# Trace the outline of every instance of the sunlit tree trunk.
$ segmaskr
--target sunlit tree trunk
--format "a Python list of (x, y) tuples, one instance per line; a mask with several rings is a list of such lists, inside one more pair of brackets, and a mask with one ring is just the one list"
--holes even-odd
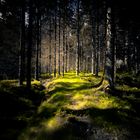
[(111, 88), (114, 88), (115, 80), (115, 56), (116, 58), (115, 53), (115, 43), (114, 45), (115, 39), (115, 32), (114, 17), (114, 11), (110, 8), (108, 8), (107, 11), (107, 27), (106, 38), (107, 36), (106, 41), (107, 41), (106, 44), (107, 42), (106, 46), (107, 44), (106, 57), (106, 70), (105, 72), (106, 78), (108, 81)]
[(61, 75), (60, 66), (60, 55), (61, 57), (60, 53), (61, 41), (61, 16), (60, 3), (59, 4), (59, 31), (58, 29), (59, 34), (58, 32), (59, 39), (58, 42), (59, 40), (58, 45), (58, 74)]

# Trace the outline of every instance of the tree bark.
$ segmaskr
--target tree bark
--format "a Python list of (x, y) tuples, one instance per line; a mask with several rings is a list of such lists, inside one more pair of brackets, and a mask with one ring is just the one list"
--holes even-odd
[(108, 79), (109, 85), (112, 88), (114, 88), (115, 82), (115, 29), (114, 18), (114, 14), (113, 7), (111, 10), (110, 6), (107, 10), (107, 30), (106, 35), (107, 39), (106, 37), (107, 43), (106, 41), (107, 45), (106, 43), (107, 47), (106, 54), (106, 69), (105, 74), (107, 81)]
[(79, 57), (80, 43), (80, 16), (79, 12), (80, 4), (80, 0), (78, 0), (77, 3), (77, 43), (76, 56), (76, 75), (78, 76), (80, 71), (79, 70)]
[(49, 29), (50, 27), (49, 40), (49, 75), (53, 74), (52, 73), (52, 27), (51, 23), (52, 25), (51, 18), (51, 14), (50, 17), (50, 23), (49, 23), (50, 25)]
[(55, 40), (54, 53), (54, 77), (56, 77), (56, 54), (57, 40), (57, 1), (56, 1), (55, 14)]
[(67, 33), (68, 35), (67, 26), (66, 28), (66, 45), (65, 56), (66, 54), (65, 59), (65, 71), (67, 74), (68, 64), (68, 37)]
[(60, 64), (60, 55), (61, 41), (61, 16), (60, 3), (59, 4), (59, 32), (58, 30), (59, 34), (58, 32), (59, 36), (58, 49), (58, 75), (61, 75)]
[[(65, 26), (63, 28), (63, 51), (62, 64), (62, 74), (64, 77), (65, 67)], [(65, 24), (65, 22), (63, 23)]]
[(31, 64), (32, 50), (33, 40), (32, 42), (32, 37), (33, 23), (33, 9), (32, 4), (33, 6), (33, 1), (31, 0), (29, 2), (29, 18), (28, 33), (28, 41), (27, 56), (27, 88), (29, 88), (30, 90), (31, 86)]
[(24, 0), (22, 2), (21, 17), (21, 33), (20, 38), (21, 36), (20, 40), (21, 38), (20, 42), (20, 46), (21, 44), (20, 49), (20, 61), (19, 59), (20, 63), (20, 65), (19, 69), (20, 67), (19, 72), (19, 85), (23, 85), (23, 81), (25, 80), (25, 4)]
[(40, 22), (40, 18), (39, 7), (37, 7), (37, 14), (36, 12), (37, 16), (37, 24), (36, 29), (37, 27), (36, 33), (37, 31), (36, 38), (36, 65), (35, 78), (37, 80), (39, 80), (39, 54), (41, 47), (40, 49), (41, 45), (40, 42), (41, 44), (40, 39), (40, 25), (41, 27)]

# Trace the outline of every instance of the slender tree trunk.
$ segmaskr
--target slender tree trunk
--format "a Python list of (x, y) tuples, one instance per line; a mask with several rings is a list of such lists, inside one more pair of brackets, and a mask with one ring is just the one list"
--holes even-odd
[(65, 71), (67, 74), (68, 62), (68, 37), (67, 33), (68, 35), (67, 26), (66, 28), (66, 45), (65, 56), (66, 54), (65, 61)]
[[(42, 24), (40, 19), (39, 22), (39, 76), (41, 76), (41, 71), (42, 65), (41, 61), (42, 57), (42, 53), (41, 42), (42, 37), (41, 32), (41, 30)], [(39, 12), (39, 18), (41, 19), (41, 16)]]
[(40, 43), (40, 19), (39, 8), (37, 8), (37, 27), (36, 25), (37, 30), (36, 41), (36, 67), (35, 76), (36, 80), (39, 80), (39, 58), (40, 46), (41, 48)]
[(81, 41), (81, 45), (80, 49), (81, 47), (80, 51), (81, 49), (80, 54), (81, 54), (80, 59), (80, 71), (84, 71), (84, 61), (83, 63), (84, 59), (84, 55), (83, 46), (84, 46), (83, 39)]
[(60, 55), (61, 41), (61, 16), (60, 3), (59, 4), (59, 32), (58, 30), (59, 34), (58, 32), (59, 36), (58, 49), (58, 75), (61, 75), (60, 64)]
[(79, 57), (80, 43), (80, 16), (79, 12), (80, 4), (80, 0), (78, 0), (77, 3), (77, 43), (76, 56), (76, 75), (78, 76), (80, 71), (79, 70)]
[(135, 68), (134, 73), (137, 74), (138, 70), (138, 58), (137, 60), (138, 56), (137, 58), (138, 54), (137, 56), (138, 49), (137, 51), (137, 46), (135, 44), (134, 51), (134, 55), (135, 65), (134, 63), (135, 67), (134, 65)]
[(49, 75), (53, 74), (52, 73), (52, 27), (51, 23), (52, 25), (51, 18), (51, 14), (50, 17), (50, 25), (49, 29), (50, 27), (49, 40)]
[[(96, 28), (96, 58), (95, 69), (96, 67), (95, 75), (98, 76), (99, 68), (99, 23), (97, 19)], [(97, 15), (98, 17), (98, 14)]]
[(70, 71), (70, 47), (68, 42), (68, 61), (67, 59), (68, 63), (68, 71)]
[(92, 56), (91, 60), (92, 60), (91, 73), (94, 74), (94, 56), (93, 47), (92, 49)]
[(112, 55), (112, 77), (113, 83), (112, 87), (114, 88), (116, 79), (116, 63), (115, 65), (116, 61), (116, 32), (115, 23), (115, 19), (114, 6), (112, 9), (111, 20), (112, 18), (111, 23), (111, 33), (112, 31), (111, 41)]
[(28, 42), (27, 57), (27, 88), (29, 88), (30, 90), (31, 86), (31, 63), (32, 51), (32, 47), (33, 43), (32, 38), (33, 24), (33, 7), (32, 9), (33, 1), (31, 0), (29, 0), (29, 19), (28, 34)]
[(107, 17), (107, 6), (105, 1), (104, 4), (104, 12), (103, 10), (104, 14), (104, 19), (103, 26), (104, 24), (103, 30), (103, 34), (104, 32), (103, 37), (103, 80), (105, 78), (106, 64), (106, 54), (107, 50), (106, 52), (107, 48), (107, 23), (108, 25), (107, 19), (108, 15)]
[(56, 54), (57, 40), (57, 1), (56, 3), (55, 16), (55, 40), (54, 53), (54, 77), (56, 77)]
[(95, 24), (93, 20), (94, 20), (93, 14), (93, 12), (91, 16), (93, 17), (91, 17), (92, 31), (92, 70), (91, 70), (93, 75), (94, 73), (95, 75), (95, 63), (96, 57), (95, 44), (96, 43), (95, 40)]
[(95, 20), (96, 24), (95, 22), (95, 36), (96, 34), (95, 39), (95, 75), (98, 76), (99, 68), (99, 15), (98, 2), (96, 2), (97, 8), (96, 6), (96, 11), (95, 15), (96, 15)]
[(20, 67), (19, 72), (19, 85), (23, 85), (23, 81), (25, 80), (25, 4), (24, 0), (23, 0), (22, 5), (22, 7), (21, 11), (22, 9), (21, 14), (21, 38), (20, 42), (21, 40), (20, 45), (21, 45), (20, 48), (20, 65), (19, 69)]
[[(65, 27), (63, 27), (63, 52), (62, 65), (62, 74), (64, 77), (65, 65)], [(65, 23), (64, 22), (64, 24), (65, 24)]]
[(67, 58), (68, 56), (67, 60), (68, 64), (67, 63), (68, 66), (67, 67), (68, 69), (66, 70), (70, 71), (70, 47), (69, 40), (69, 36), (68, 34), (68, 40), (67, 44), (68, 46), (67, 45), (68, 49), (67, 47), (68, 51)]
[(126, 37), (125, 35), (125, 43), (127, 50), (127, 65), (128, 71), (131, 71), (131, 59), (130, 52), (130, 48), (129, 35), (129, 31), (125, 33)]

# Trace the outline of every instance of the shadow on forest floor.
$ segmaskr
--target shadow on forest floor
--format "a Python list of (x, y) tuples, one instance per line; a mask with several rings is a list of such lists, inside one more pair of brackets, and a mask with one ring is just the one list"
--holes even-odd
[(44, 95), (43, 94), (43, 87), (38, 85), (36, 85), (34, 84), (31, 90), (27, 90), (25, 86), (19, 87), (17, 85), (17, 81), (11, 80), (4, 80), (0, 81), (0, 139), (3, 140), (16, 140), (18, 136), (25, 127), (27, 127), (28, 124), (32, 118), (32, 117), (36, 111), (38, 106), (39, 106), (42, 99)]
[(81, 109), (83, 110), (63, 109), (61, 111), (62, 115), (56, 115), (54, 111), (53, 114), (50, 119), (46, 118), (39, 118), (38, 122), (34, 126), (27, 129), (25, 133), (20, 136), (21, 140), (41, 140), (39, 139), (46, 140), (57, 140), (55, 139), (64, 140), (66, 139), (71, 140), (78, 140), (76, 139), (83, 140), (100, 140), (105, 139), (105, 140), (109, 139), (130, 140), (135, 139), (135, 140), (140, 138), (139, 132), (140, 126), (140, 121), (137, 117), (137, 120), (134, 112), (127, 109), (118, 109), (114, 108), (102, 109), (91, 107), (92, 108)]

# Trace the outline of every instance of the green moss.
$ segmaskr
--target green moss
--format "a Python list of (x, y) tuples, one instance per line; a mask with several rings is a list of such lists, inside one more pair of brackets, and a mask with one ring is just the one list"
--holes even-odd
[[(64, 77), (60, 76), (51, 80), (46, 86), (47, 90), (46, 97), (46, 101), (42, 102), (38, 109), (37, 114), (37, 120), (40, 120), (35, 124), (39, 124), (36, 126), (32, 125), (28, 130), (30, 131), (24, 133), (25, 135), (25, 139), (31, 139), (29, 140), (35, 139), (39, 140), (40, 138), (43, 139), (46, 137), (51, 139), (58, 131), (61, 135), (61, 130), (63, 130), (63, 136), (67, 132), (69, 133), (66, 135), (70, 135), (71, 131), (67, 131), (70, 128), (64, 128), (66, 122), (69, 124), (69, 119), (71, 116), (75, 118), (86, 116), (90, 116), (90, 121), (96, 125), (104, 128), (111, 132), (112, 131), (117, 130), (130, 124), (130, 119), (135, 120), (136, 117), (132, 115), (135, 111), (133, 104), (129, 101), (136, 101), (134, 96), (131, 95), (127, 100), (122, 98), (123, 99), (105, 93), (103, 89), (108, 85), (108, 81), (104, 81), (100, 87), (92, 88), (93, 87), (101, 81), (101, 77), (96, 77), (91, 74), (87, 74), (81, 73), (80, 76), (76, 76), (75, 73), (67, 73)], [(34, 138), (31, 137), (32, 133), (35, 133)], [(131, 89), (133, 91), (138, 89), (135, 88)], [(119, 89), (122, 91), (123, 93), (123, 89)], [(126, 87), (124, 89), (126, 92)]]

